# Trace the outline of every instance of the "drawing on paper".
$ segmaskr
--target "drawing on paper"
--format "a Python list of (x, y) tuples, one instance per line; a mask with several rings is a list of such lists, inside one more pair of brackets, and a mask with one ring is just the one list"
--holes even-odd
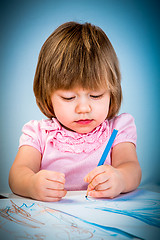
[[(0, 210), (0, 217), (1, 215), (0, 225), (1, 229), (15, 236), (17, 239), (23, 236), (23, 238), (28, 238), (33, 235), (34, 239), (47, 239), (51, 233), (48, 234), (45, 230), (46, 230), (46, 226), (51, 227), (51, 231), (57, 239), (105, 239), (106, 236), (110, 237), (109, 239), (115, 238), (117, 236), (124, 237), (121, 239), (138, 239), (135, 235), (130, 234), (117, 228), (104, 226), (94, 223), (90, 222), (68, 213), (58, 210), (42, 206), (40, 204), (34, 203), (30, 205), (23, 203), (20, 207), (12, 200), (10, 200), (10, 204), (5, 208)], [(11, 222), (15, 224), (20, 225), (22, 231), (18, 232), (15, 229), (11, 227)], [(38, 232), (35, 234), (33, 233)]]
[[(33, 239), (37, 240), (54, 239), (67, 239), (71, 240), (76, 239), (98, 239), (102, 240), (105, 239), (109, 240), (120, 239), (150, 239), (152, 230), (156, 234), (160, 234), (160, 201), (156, 198), (150, 198), (146, 199), (146, 196), (142, 194), (140, 197), (130, 199), (130, 198), (121, 197), (114, 200), (105, 200), (85, 199), (81, 200), (79, 196), (68, 199), (65, 199), (60, 202), (54, 203), (44, 203), (26, 199), (9, 199), (0, 201), (0, 236), (4, 236), (3, 239)], [(142, 231), (140, 232), (135, 231), (136, 227)], [(144, 232), (143, 229), (147, 229)]]

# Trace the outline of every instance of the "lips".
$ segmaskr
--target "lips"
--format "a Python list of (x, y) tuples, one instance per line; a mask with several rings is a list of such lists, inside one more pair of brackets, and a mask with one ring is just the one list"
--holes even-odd
[(76, 123), (84, 125), (90, 124), (93, 120), (87, 119), (82, 120), (84, 119), (82, 119), (77, 121), (76, 122)]

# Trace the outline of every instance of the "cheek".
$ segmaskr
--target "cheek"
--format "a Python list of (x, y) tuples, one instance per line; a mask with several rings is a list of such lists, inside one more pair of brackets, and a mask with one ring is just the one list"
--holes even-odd
[(54, 108), (54, 111), (57, 118), (63, 115), (63, 114), (65, 110), (65, 108), (64, 108), (59, 104), (60, 105), (56, 105)]
[(64, 122), (68, 120), (69, 118), (70, 120), (71, 115), (72, 115), (69, 107), (67, 105), (67, 107), (63, 104), (57, 104), (54, 108), (54, 112), (56, 117), (60, 122)]
[(55, 114), (55, 115), (57, 119), (59, 115), (60, 116), (63, 111), (61, 104), (57, 101), (52, 101), (52, 104), (53, 110)]
[(104, 118), (104, 120), (107, 116), (109, 111), (109, 101), (105, 101), (100, 103), (97, 105), (97, 113), (100, 118)]
[(101, 120), (105, 120), (108, 114), (109, 110), (109, 108), (105, 106), (103, 107), (99, 107), (99, 109), (97, 111), (97, 115), (100, 120), (103, 119)]

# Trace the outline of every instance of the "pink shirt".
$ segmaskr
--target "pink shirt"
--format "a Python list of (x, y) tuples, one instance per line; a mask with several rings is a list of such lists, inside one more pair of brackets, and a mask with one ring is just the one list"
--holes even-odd
[[(118, 133), (114, 142), (112, 148), (117, 144), (123, 142), (131, 142), (136, 145), (137, 134), (136, 133), (136, 128), (133, 117), (130, 115), (125, 113), (110, 119), (112, 120), (106, 120), (99, 126), (91, 132), (86, 134), (82, 134), (70, 131), (63, 128), (55, 118), (51, 119), (43, 120), (39, 121), (33, 120), (24, 125), (22, 131), (23, 133), (20, 138), (20, 143), (19, 147), (24, 145), (28, 145), (33, 147), (37, 149), (42, 155), (41, 165), (41, 169), (51, 170), (64, 173), (66, 181), (65, 186), (66, 190), (83, 190), (87, 189), (88, 184), (83, 181), (84, 177), (92, 170), (96, 167), (99, 161), (107, 143), (112, 132), (114, 128), (118, 130)], [(111, 150), (106, 159), (105, 164), (111, 164)]]

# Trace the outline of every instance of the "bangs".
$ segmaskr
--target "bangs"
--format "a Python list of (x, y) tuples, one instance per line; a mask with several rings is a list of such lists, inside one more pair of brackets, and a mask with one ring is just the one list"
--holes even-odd
[[(65, 89), (67, 90), (76, 87), (81, 87), (85, 89), (91, 89), (95, 90), (101, 88), (109, 88), (107, 79), (108, 75), (106, 67), (101, 64), (98, 58), (98, 57), (89, 56), (89, 54), (88, 53), (81, 57), (78, 52), (76, 57), (67, 58), (63, 60), (63, 64), (60, 64), (60, 67), (56, 66), (56, 72), (54, 68), (53, 71), (53, 75), (51, 75), (51, 88), (52, 90)], [(86, 56), (88, 54), (87, 58)]]

